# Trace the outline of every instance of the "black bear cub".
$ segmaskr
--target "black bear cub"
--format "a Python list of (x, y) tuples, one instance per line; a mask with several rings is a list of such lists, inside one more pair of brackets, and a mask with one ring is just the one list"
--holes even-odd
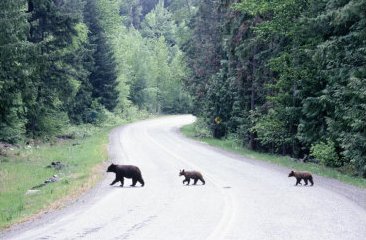
[(112, 163), (109, 167), (108, 166), (107, 172), (113, 172), (117, 175), (116, 176), (115, 180), (109, 185), (113, 185), (119, 181), (121, 182), (121, 187), (123, 187), (124, 183), (124, 178), (132, 178), (132, 185), (130, 186), (135, 186), (137, 182), (141, 183), (141, 186), (144, 186), (144, 181), (142, 177), (140, 169), (138, 167), (131, 165), (117, 165)]
[(183, 181), (183, 185), (186, 181), (188, 186), (190, 182), (190, 179), (193, 179), (194, 181), (193, 185), (194, 184), (195, 186), (198, 180), (200, 180), (204, 186), (205, 182), (205, 179), (204, 181), (202, 174), (200, 172), (196, 171), (185, 171), (184, 169), (180, 171), (179, 176), (183, 176), (186, 178)]
[(308, 180), (311, 184), (312, 187), (314, 183), (313, 181), (313, 177), (312, 177), (311, 173), (307, 172), (291, 171), (288, 176), (289, 177), (294, 177), (296, 178), (296, 182), (295, 186), (299, 185), (298, 184), (302, 185), (301, 182), (301, 180), (304, 180), (305, 184), (305, 187), (308, 183)]

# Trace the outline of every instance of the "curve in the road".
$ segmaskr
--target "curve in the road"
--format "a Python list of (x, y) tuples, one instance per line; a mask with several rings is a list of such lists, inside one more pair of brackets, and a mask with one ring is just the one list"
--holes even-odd
[[(293, 187), (294, 181), (286, 176), (287, 169), (246, 159), (185, 138), (177, 132), (178, 128), (195, 120), (191, 115), (166, 117), (134, 123), (127, 126), (114, 129), (110, 135), (109, 160), (114, 163), (139, 165), (146, 183), (144, 187), (129, 188), (112, 187), (108, 185), (115, 176), (110, 173), (105, 180), (77, 203), (61, 211), (47, 215), (39, 220), (19, 226), (7, 233), (3, 233), (0, 237), (6, 239), (134, 239), (140, 240), (149, 239), (163, 240), (168, 239), (241, 239), (300, 240), (304, 239), (355, 240), (366, 239), (366, 212), (362, 205), (336, 190), (328, 187), (326, 181), (316, 181), (314, 187)], [(178, 175), (181, 168), (200, 170), (206, 179), (206, 185), (184, 186)], [(352, 198), (363, 199), (366, 194), (362, 189), (353, 193)], [(126, 179), (125, 186), (129, 185), (130, 181)], [(342, 184), (343, 189), (353, 189), (346, 187)], [(339, 184), (332, 182), (334, 186)]]

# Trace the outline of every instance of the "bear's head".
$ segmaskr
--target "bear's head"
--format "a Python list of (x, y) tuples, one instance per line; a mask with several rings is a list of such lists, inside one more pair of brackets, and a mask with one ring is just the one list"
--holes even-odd
[(180, 176), (184, 175), (185, 174), (185, 170), (183, 169), (184, 170), (180, 170), (179, 175)]
[(289, 177), (295, 176), (294, 171), (291, 171), (288, 176)]
[(108, 168), (106, 172), (115, 172), (116, 166), (118, 166), (112, 163)]

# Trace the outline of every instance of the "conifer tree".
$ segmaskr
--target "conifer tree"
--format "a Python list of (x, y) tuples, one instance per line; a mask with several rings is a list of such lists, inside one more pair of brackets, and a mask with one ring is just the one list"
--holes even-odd
[(82, 14), (83, 4), (81, 0), (74, 1), (70, 0), (61, 1), (53, 0), (30, 0), (29, 8), (30, 16), (29, 20), (31, 27), (29, 37), (29, 41), (37, 45), (37, 51), (34, 59), (35, 65), (35, 73), (32, 77), (31, 83), (35, 93), (26, 101), (27, 113), (27, 130), (29, 135), (33, 137), (56, 134), (69, 121), (67, 113), (71, 103), (77, 92), (80, 85), (80, 80), (85, 77), (83, 65), (79, 60), (81, 55), (80, 46), (78, 39), (81, 29)]
[[(366, 137), (363, 130), (365, 128), (364, 109), (365, 104), (363, 83), (365, 78), (365, 17), (366, 1), (338, 0), (307, 1), (295, 0), (268, 0), (222, 1), (202, 1), (193, 22), (193, 36), (186, 51), (190, 58), (190, 64), (193, 74), (192, 78), (186, 82), (195, 97), (198, 115), (207, 119), (219, 112), (225, 112), (221, 118), (229, 133), (233, 133), (245, 144), (252, 148), (300, 157), (316, 156), (320, 162), (332, 167), (346, 167), (361, 175), (366, 176)], [(333, 160), (313, 151), (326, 147)], [(220, 21), (220, 26), (215, 22), (216, 16)], [(211, 12), (209, 17), (205, 11)]]
[(26, 1), (22, 0), (5, 0), (1, 2), (0, 17), (0, 101), (0, 141), (16, 142), (23, 138), (25, 131), (25, 126), (26, 120), (24, 114), (24, 91), (29, 80), (29, 76), (32, 72), (32, 68), (29, 63), (30, 59), (30, 54), (33, 46), (27, 42), (27, 34), (29, 30), (26, 11), (27, 7)]
[(97, 98), (104, 107), (110, 111), (112, 111), (117, 107), (119, 95), (118, 97), (117, 87), (118, 83), (117, 80), (116, 65), (111, 47), (109, 44), (98, 18), (100, 16), (96, 4), (96, 0), (87, 0), (85, 19), (88, 25), (90, 32), (89, 38), (91, 43), (94, 48), (94, 55), (93, 53), (94, 65), (89, 80), (93, 89), (92, 97)]

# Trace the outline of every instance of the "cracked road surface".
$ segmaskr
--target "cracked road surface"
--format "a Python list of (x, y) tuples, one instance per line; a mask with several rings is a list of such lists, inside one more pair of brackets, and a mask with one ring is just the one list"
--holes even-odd
[[(328, 187), (326, 182), (315, 176), (315, 185), (311, 187), (294, 187), (295, 179), (286, 177), (289, 170), (261, 162), (246, 159), (185, 138), (178, 131), (179, 127), (193, 122), (194, 118), (189, 115), (165, 117), (143, 121), (114, 129), (110, 135), (109, 157), (111, 162), (122, 164), (131, 164), (139, 166), (145, 181), (145, 187), (129, 187), (131, 180), (125, 179), (125, 188), (107, 185), (114, 180), (114, 173), (108, 173), (106, 179), (93, 190), (77, 202), (62, 210), (21, 226), (2, 235), (3, 239), (104, 239), (132, 239), (136, 240), (153, 239), (161, 240), (170, 239), (215, 239), (249, 239), (307, 240), (311, 239), (328, 240), (357, 240), (366, 239), (366, 211), (362, 202), (366, 197), (366, 192), (361, 189), (355, 190), (358, 203), (340, 192)], [(183, 177), (177, 177), (180, 169), (201, 171), (206, 181), (206, 185), (186, 186), (182, 185)]]

